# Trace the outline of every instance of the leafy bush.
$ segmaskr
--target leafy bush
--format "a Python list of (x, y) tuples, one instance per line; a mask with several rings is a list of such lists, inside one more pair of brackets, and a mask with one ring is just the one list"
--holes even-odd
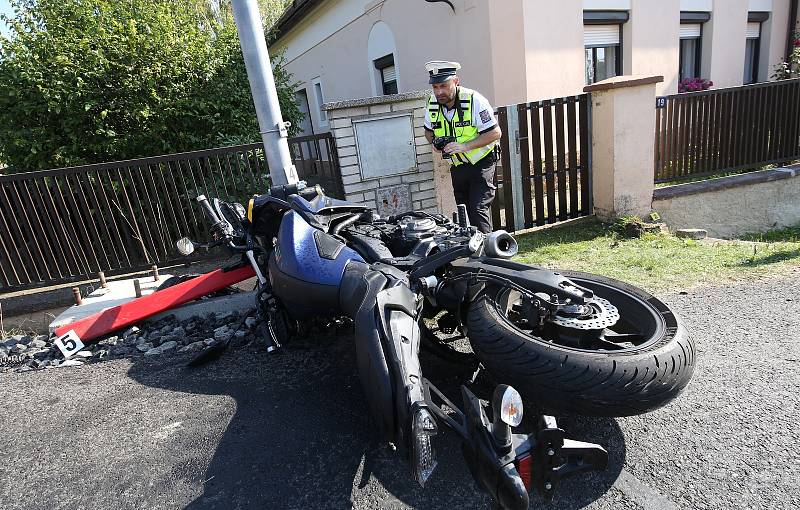
[(679, 83), (678, 90), (679, 93), (692, 92), (706, 90), (713, 86), (713, 82), (709, 80), (702, 78), (697, 77), (695, 78), (686, 78)]
[[(259, 141), (259, 130), (235, 25), (227, 6), (212, 10), (204, 0), (169, 2), (161, 0), (11, 0), (17, 15), (7, 20), (12, 34), (7, 38), (0, 37), (0, 159), (16, 171), (60, 167), (209, 148), (232, 143)], [(272, 61), (283, 117), (297, 127), (303, 117), (294, 101), (293, 81), (278, 59)]]
[(793, 37), (794, 41), (791, 53), (788, 55), (788, 59), (776, 65), (772, 78), (780, 80), (800, 77), (800, 32), (794, 32)]

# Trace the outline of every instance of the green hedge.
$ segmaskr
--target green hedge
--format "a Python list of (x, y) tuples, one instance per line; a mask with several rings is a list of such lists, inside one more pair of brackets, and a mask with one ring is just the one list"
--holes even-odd
[[(11, 27), (10, 38), (0, 37), (0, 159), (16, 172), (117, 160), (200, 149), (259, 140), (257, 121), (234, 22), (225, 2), (221, 10), (209, 9), (207, 1), (120, 0), (11, 0), (17, 15), (6, 21)], [(294, 101), (294, 84), (279, 62), (272, 61), (284, 118), (298, 127), (303, 117)]]

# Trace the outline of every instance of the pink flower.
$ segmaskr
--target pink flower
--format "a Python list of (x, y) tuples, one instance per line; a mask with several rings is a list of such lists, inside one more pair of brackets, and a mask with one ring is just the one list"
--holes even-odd
[(800, 47), (800, 39), (798, 39), (794, 41), (794, 46), (796, 47)]
[(685, 92), (692, 92), (705, 90), (713, 86), (713, 82), (699, 77), (694, 77), (692, 78), (686, 78), (679, 83), (678, 92), (682, 93)]

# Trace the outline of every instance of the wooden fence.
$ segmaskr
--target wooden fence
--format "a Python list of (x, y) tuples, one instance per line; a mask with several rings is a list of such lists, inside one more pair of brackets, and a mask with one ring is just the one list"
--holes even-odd
[(663, 107), (657, 109), (655, 136), (655, 182), (677, 181), (713, 174), (743, 170), (756, 170), (765, 165), (783, 163), (800, 158), (800, 79), (789, 80), (668, 96)]
[(591, 143), (589, 95), (583, 94), (498, 108), (498, 121), (504, 132), (500, 142), (501, 157), (496, 176), (497, 196), (492, 206), (493, 227), (514, 231), (592, 214), (590, 147)]
[[(175, 249), (175, 239), (185, 236), (200, 240), (208, 239), (207, 226), (193, 199), (202, 194), (230, 201), (246, 202), (253, 194), (263, 193), (268, 187), (268, 171), (261, 143), (131, 160), (0, 176), (0, 293), (9, 291), (94, 278), (99, 271), (112, 275), (149, 268), (153, 264), (162, 265), (187, 261)], [(301, 178), (312, 184), (322, 184), (333, 195), (340, 195), (341, 185), (332, 137), (327, 134), (290, 140), (290, 147)], [(310, 161), (309, 152), (302, 153), (301, 145), (317, 145), (316, 161)], [(327, 160), (322, 154), (322, 146), (327, 150)]]

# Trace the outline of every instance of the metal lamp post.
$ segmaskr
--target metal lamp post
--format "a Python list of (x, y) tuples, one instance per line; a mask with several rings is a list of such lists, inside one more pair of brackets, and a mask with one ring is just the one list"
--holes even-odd
[(262, 23), (256, 0), (232, 0), (233, 12), (238, 32), (261, 134), (265, 153), (273, 184), (291, 184), (298, 181), (296, 169), (292, 163), (287, 140), (288, 134), (288, 123), (284, 123), (280, 108)]

